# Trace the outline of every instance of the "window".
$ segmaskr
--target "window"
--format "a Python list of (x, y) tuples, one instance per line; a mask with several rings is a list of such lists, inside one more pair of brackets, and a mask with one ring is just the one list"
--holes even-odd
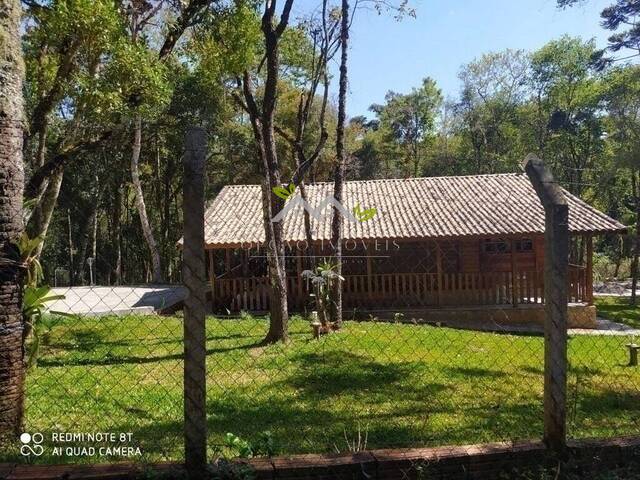
[(515, 243), (515, 248), (517, 253), (532, 252), (533, 250), (533, 243), (532, 239), (528, 238), (524, 238), (526, 239), (517, 240)]
[[(483, 246), (483, 251), (487, 254), (506, 254), (511, 252), (511, 241), (504, 239), (485, 239)], [(533, 241), (529, 238), (525, 238), (523, 239), (515, 240), (514, 243), (516, 253), (524, 253), (533, 251)]]
[(510, 252), (510, 242), (503, 239), (488, 239), (484, 241), (484, 252), (487, 254), (501, 254)]

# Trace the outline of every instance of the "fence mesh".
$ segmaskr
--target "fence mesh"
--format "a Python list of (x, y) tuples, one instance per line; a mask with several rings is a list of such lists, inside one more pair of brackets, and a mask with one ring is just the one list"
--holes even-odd
[[(343, 322), (341, 329), (317, 336), (318, 296), (313, 296), (318, 266), (331, 257), (330, 246), (288, 242), (285, 250), (289, 309), (288, 342), (264, 344), (270, 323), (267, 254), (263, 244), (217, 245), (206, 238), (206, 350), (208, 459), (307, 453), (338, 453), (534, 439), (543, 437), (544, 336), (544, 240), (542, 235), (509, 235), (464, 238), (393, 240), (385, 239), (345, 240), (342, 268)], [(31, 436), (10, 444), (4, 460), (24, 459), (35, 463), (93, 463), (125, 459), (142, 462), (184, 459), (183, 434), (183, 309), (187, 290), (179, 281), (168, 285), (115, 284), (89, 269), (114, 260), (101, 257), (99, 248), (92, 260), (83, 264), (81, 276), (54, 265), (46, 266), (48, 282), (57, 285), (50, 293), (61, 296), (50, 302), (27, 346), (39, 342), (26, 378), (25, 432)], [(611, 285), (603, 285), (604, 295), (591, 296), (588, 236), (572, 235), (569, 275), (569, 317), (567, 415), (569, 438), (603, 438), (638, 435), (639, 368), (629, 364), (637, 332), (638, 310), (626, 306), (627, 297), (610, 295)], [(205, 215), (207, 235), (221, 227), (212, 216)], [(71, 230), (91, 219), (69, 219)], [(216, 208), (236, 210), (239, 203), (223, 203)], [(43, 445), (41, 455), (21, 447)], [(302, 217), (302, 207), (291, 213)]]

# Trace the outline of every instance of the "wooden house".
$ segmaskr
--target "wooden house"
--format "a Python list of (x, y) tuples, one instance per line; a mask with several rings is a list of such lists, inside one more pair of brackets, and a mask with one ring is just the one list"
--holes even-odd
[[(543, 274), (544, 260), (544, 211), (533, 188), (525, 174), (494, 174), (489, 175), (348, 181), (345, 185), (343, 206), (349, 211), (376, 208), (376, 214), (369, 220), (345, 219), (343, 248), (344, 310), (370, 311), (435, 310), (486, 312), (505, 311), (505, 307), (524, 307), (523, 318), (533, 313), (525, 308), (544, 304)], [(260, 185), (231, 185), (223, 188), (206, 211), (205, 232), (209, 282), (214, 310), (263, 311), (269, 309)], [(287, 247), (286, 269), (290, 310), (303, 310), (309, 306), (309, 289), (301, 275), (310, 257), (323, 258), (331, 253), (331, 206), (325, 200), (331, 196), (333, 186), (330, 182), (307, 185), (313, 244), (309, 245), (305, 236), (303, 205), (298, 203), (284, 217), (284, 237)], [(566, 191), (569, 207), (569, 225), (571, 244), (569, 291), (572, 305), (587, 307), (593, 303), (593, 236), (625, 232), (624, 226)], [(595, 322), (595, 308), (588, 311), (588, 323)], [(511, 309), (509, 316), (516, 317)]]

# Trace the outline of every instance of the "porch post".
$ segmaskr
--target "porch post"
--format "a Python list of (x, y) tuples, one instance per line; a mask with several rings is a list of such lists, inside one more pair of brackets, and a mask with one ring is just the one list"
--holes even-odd
[(208, 250), (209, 270), (209, 278), (211, 294), (211, 298), (212, 308), (215, 308), (215, 271), (214, 256), (214, 252), (213, 248)]
[(511, 287), (512, 307), (516, 308), (518, 304), (517, 292), (516, 273), (516, 263), (515, 250), (516, 242), (512, 237), (510, 244), (511, 253), (510, 257), (511, 263)]
[(231, 270), (231, 251), (229, 248), (225, 248), (225, 272), (228, 276)]
[(442, 258), (441, 249), (438, 241), (436, 239), (435, 243), (436, 247), (436, 257), (437, 279), (437, 291), (436, 304), (440, 307), (442, 300), (441, 296), (442, 284), (443, 286), (442, 277)]
[(240, 251), (241, 255), (242, 269), (242, 276), (245, 278), (249, 277), (248, 268), (248, 264), (247, 255), (248, 257), (246, 250), (241, 248)]
[(369, 298), (373, 298), (372, 285), (372, 259), (370, 255), (367, 255), (367, 276), (368, 294)]
[(586, 300), (589, 305), (593, 305), (593, 238), (591, 234), (586, 235), (586, 257), (587, 255), (586, 264)]
[(303, 305), (303, 282), (301, 274), (302, 272), (302, 252), (300, 248), (296, 246), (297, 256), (296, 260), (297, 278), (297, 295), (296, 302), (299, 306), (301, 309)]

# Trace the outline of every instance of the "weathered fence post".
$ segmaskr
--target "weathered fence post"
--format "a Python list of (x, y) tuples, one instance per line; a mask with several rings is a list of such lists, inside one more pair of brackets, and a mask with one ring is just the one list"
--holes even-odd
[(566, 395), (567, 371), (568, 268), (569, 235), (568, 230), (568, 206), (564, 193), (540, 159), (531, 153), (524, 160), (523, 167), (540, 199), (545, 211), (545, 257), (544, 274), (545, 308), (544, 415), (544, 440), (548, 447), (556, 453), (562, 453), (566, 445)]
[(204, 183), (206, 152), (206, 132), (200, 128), (190, 128), (186, 135), (184, 162), (183, 199), (184, 233), (183, 258), (183, 281), (188, 292), (184, 307), (184, 409), (185, 465), (191, 479), (204, 478), (206, 470), (206, 448), (207, 442), (206, 419), (206, 347), (205, 314), (206, 303), (205, 288), (204, 213)]

